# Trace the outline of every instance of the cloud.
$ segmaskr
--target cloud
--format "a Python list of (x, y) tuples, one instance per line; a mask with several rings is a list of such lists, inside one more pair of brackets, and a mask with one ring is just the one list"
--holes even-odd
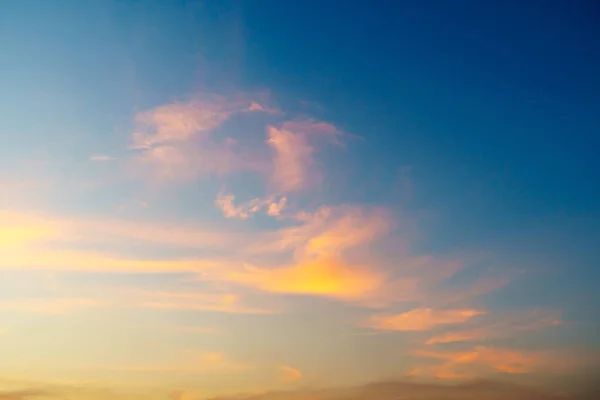
[[(241, 295), (231, 293), (145, 290), (128, 287), (111, 287), (104, 284), (99, 287), (77, 287), (78, 291), (86, 294), (77, 296), (69, 296), (65, 293), (71, 288), (61, 288), (62, 297), (51, 296), (25, 297), (7, 300), (0, 300), (0, 310), (47, 314), (59, 314), (101, 308), (124, 309), (184, 310), (191, 311), (206, 311), (236, 314), (271, 314), (276, 311), (259, 308), (249, 307), (243, 304)], [(181, 332), (216, 332), (215, 328), (186, 326), (170, 327)]]
[(280, 114), (281, 112), (280, 110), (273, 108), (267, 106), (257, 102), (253, 101), (252, 101), (250, 105), (246, 110), (246, 111), (255, 112), (262, 112), (274, 114)]
[(507, 316), (491, 315), (489, 319), (484, 321), (477, 326), (471, 328), (444, 332), (433, 336), (426, 340), (425, 344), (430, 345), (447, 343), (483, 341), (505, 337), (509, 337), (527, 332), (531, 332), (550, 327), (561, 325), (560, 316), (560, 312), (553, 310), (548, 310), (536, 309), (528, 311), (520, 311)]
[(321, 258), (305, 261), (292, 266), (271, 269), (248, 266), (241, 272), (232, 272), (225, 277), (227, 281), (254, 287), (267, 292), (318, 295), (345, 298), (358, 298), (377, 289), (381, 284), (383, 277), (373, 272), (368, 268), (356, 266), (350, 266), (340, 259), (332, 257), (330, 258)]
[[(62, 271), (75, 271), (161, 273), (168, 272), (196, 272), (215, 267), (225, 268), (228, 262), (194, 258), (161, 258), (141, 259), (130, 256), (125, 257), (118, 254), (124, 243), (132, 247), (153, 245), (153, 249), (159, 248), (172, 249), (224, 249), (244, 241), (244, 233), (228, 233), (221, 229), (204, 229), (184, 223), (177, 226), (171, 223), (145, 223), (121, 220), (94, 218), (69, 218), (60, 216), (18, 212), (0, 211), (0, 270), (31, 269), (42, 269)], [(101, 246), (103, 251), (84, 250), (91, 246)]]
[(176, 259), (155, 260), (131, 259), (107, 256), (99, 253), (80, 251), (40, 249), (34, 252), (16, 251), (3, 251), (0, 261), (0, 270), (20, 270), (24, 269), (37, 270), (94, 272), (129, 273), (155, 274), (166, 273), (200, 272), (218, 266), (224, 267), (224, 263), (209, 260), (197, 259), (180, 260)]
[(279, 216), (285, 207), (287, 200), (286, 196), (280, 196), (277, 201), (277, 196), (272, 196), (266, 199), (262, 199), (256, 198), (248, 202), (235, 206), (235, 195), (227, 195), (223, 193), (219, 193), (215, 203), (221, 210), (223, 215), (227, 218), (232, 218), (247, 219), (256, 213), (266, 208), (268, 215), (275, 217)]
[(218, 141), (212, 133), (233, 115), (250, 111), (265, 111), (265, 108), (250, 100), (213, 95), (198, 96), (188, 102), (179, 102), (158, 107), (138, 114), (135, 118), (137, 129), (131, 136), (130, 148), (135, 151), (131, 165), (134, 176), (147, 178), (155, 182), (162, 182), (174, 180), (190, 180), (206, 174), (224, 174), (234, 170), (243, 169), (255, 170), (257, 166), (243, 154), (236, 152), (234, 141), (225, 139)]
[(452, 400), (503, 400), (507, 399), (520, 400), (556, 400), (564, 398), (545, 393), (536, 389), (511, 383), (478, 380), (457, 384), (431, 383), (419, 383), (407, 381), (395, 381), (375, 383), (362, 386), (344, 388), (311, 390), (307, 389), (292, 391), (270, 392), (258, 395), (221, 397), (212, 400), (347, 400), (369, 400), (373, 399), (380, 400)]
[(131, 289), (127, 290), (115, 291), (115, 295), (119, 296), (124, 300), (128, 307), (133, 307), (168, 310), (187, 310), (210, 311), (239, 314), (268, 314), (273, 313), (273, 311), (257, 308), (252, 308), (241, 305), (241, 296), (230, 293), (211, 293), (177, 292), (151, 291)]
[(271, 178), (271, 182), (276, 189), (282, 192), (292, 192), (300, 190), (313, 184), (321, 178), (320, 173), (316, 167), (314, 158), (315, 148), (311, 141), (315, 137), (323, 138), (336, 143), (336, 137), (342, 133), (334, 125), (324, 122), (318, 122), (310, 120), (302, 121), (288, 121), (279, 126), (268, 126), (267, 131), (267, 142), (274, 152), (273, 171)]
[(197, 98), (187, 102), (180, 102), (162, 106), (137, 114), (135, 118), (139, 129), (132, 136), (132, 148), (145, 149), (166, 143), (179, 142), (185, 142), (196, 136), (207, 135), (209, 131), (216, 128), (229, 117), (236, 107), (225, 98), (214, 96), (203, 98)]
[(464, 323), (474, 317), (485, 313), (479, 310), (466, 309), (446, 310), (436, 310), (429, 308), (418, 308), (402, 314), (381, 315), (373, 316), (367, 321), (365, 325), (371, 328), (381, 330), (412, 331), (425, 331), (443, 325)]
[(48, 219), (44, 219), (30, 213), (17, 213), (0, 211), (0, 250), (10, 248), (21, 247), (24, 245), (57, 237), (61, 234), (61, 229), (58, 223)]
[(128, 239), (147, 243), (186, 248), (200, 248), (224, 246), (230, 244), (236, 240), (244, 240), (240, 237), (236, 238), (236, 234), (224, 231), (216, 227), (205, 229), (183, 222), (178, 224), (158, 222), (154, 223), (131, 221), (109, 218), (78, 218), (19, 211), (0, 210), (0, 249), (5, 248), (54, 241), (66, 241), (81, 242), (100, 241), (104, 242)]
[(94, 155), (90, 156), (89, 160), (91, 161), (98, 162), (103, 162), (112, 161), (116, 159), (115, 157), (109, 155), (101, 154), (96, 154), (98, 155)]
[(293, 218), (298, 224), (270, 233), (265, 234), (264, 237), (244, 250), (251, 255), (263, 256), (275, 253), (291, 252), (293, 257), (291, 262), (275, 267), (264, 267), (247, 264), (241, 269), (232, 269), (213, 278), (235, 284), (249, 286), (266, 292), (314, 295), (356, 300), (375, 293), (383, 284), (385, 277), (382, 272), (368, 264), (347, 261), (342, 253), (346, 250), (367, 245), (388, 230), (390, 225), (384, 210), (365, 210), (359, 207), (349, 207), (333, 208), (323, 207), (312, 214), (300, 213)]
[(280, 216), (282, 212), (286, 206), (287, 201), (287, 197), (283, 196), (276, 202), (272, 202), (268, 205), (267, 214), (271, 216), (276, 217)]
[(283, 365), (279, 367), (279, 368), (281, 375), (280, 374), (280, 379), (282, 382), (289, 383), (297, 381), (301, 379), (303, 375), (300, 371), (292, 367), (284, 365)]
[(51, 314), (59, 314), (93, 308), (105, 307), (110, 304), (99, 299), (87, 298), (26, 298), (28, 299), (10, 300), (0, 300), (0, 310), (4, 310), (30, 313)]
[(22, 390), (18, 391), (0, 391), (0, 400), (25, 400), (30, 398), (45, 397), (51, 395), (48, 393), (43, 391), (35, 390)]
[(266, 254), (276, 252), (294, 251), (297, 258), (338, 255), (344, 250), (368, 244), (387, 233), (392, 225), (389, 213), (383, 209), (368, 209), (356, 206), (329, 207), (323, 206), (313, 213), (301, 212), (296, 215), (295, 219), (299, 224), (282, 228), (265, 236), (262, 240), (247, 246), (246, 251), (251, 254)]
[(197, 400), (199, 397), (197, 393), (188, 391), (178, 391), (173, 394), (173, 396), (172, 400)]
[(208, 326), (199, 326), (181, 325), (172, 326), (168, 327), (169, 330), (177, 332), (186, 333), (193, 333), (212, 334), (220, 332), (219, 328)]
[(115, 371), (126, 372), (159, 373), (228, 373), (247, 370), (251, 366), (241, 362), (224, 353), (194, 349), (189, 349), (171, 361), (164, 363), (132, 365), (118, 365), (105, 367), (106, 369)]
[(584, 365), (588, 361), (572, 352), (568, 354), (545, 351), (530, 351), (488, 346), (477, 346), (468, 350), (458, 351), (418, 349), (412, 353), (418, 357), (442, 360), (441, 364), (427, 365), (413, 369), (410, 374), (416, 376), (430, 376), (441, 379), (461, 379), (485, 376), (493, 371), (507, 374), (523, 374), (535, 372), (545, 373), (552, 372), (562, 372), (575, 369)]

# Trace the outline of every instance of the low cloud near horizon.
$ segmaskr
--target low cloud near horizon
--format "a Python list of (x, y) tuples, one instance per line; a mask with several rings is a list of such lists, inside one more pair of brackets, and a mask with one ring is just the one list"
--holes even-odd
[(83, 397), (93, 399), (119, 399), (136, 400), (140, 399), (163, 400), (401, 400), (405, 399), (424, 400), (502, 400), (506, 399), (517, 400), (594, 400), (599, 388), (592, 383), (586, 387), (569, 388), (568, 390), (558, 388), (554, 390), (543, 389), (531, 384), (520, 384), (497, 380), (475, 380), (458, 383), (429, 383), (395, 380), (376, 382), (360, 386), (327, 388), (309, 388), (266, 392), (213, 397), (206, 397), (193, 390), (179, 390), (172, 392), (162, 389), (140, 391), (135, 389), (124, 391), (98, 387), (59, 385), (48, 386), (43, 389), (26, 389), (10, 391), (0, 391), (0, 400), (42, 400), (76, 398)]

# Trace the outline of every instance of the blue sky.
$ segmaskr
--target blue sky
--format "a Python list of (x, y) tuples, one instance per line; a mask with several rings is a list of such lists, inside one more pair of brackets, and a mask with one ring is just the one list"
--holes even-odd
[[(12, 355), (0, 367), (0, 378), (61, 383), (66, 378), (49, 366), (60, 351), (70, 354), (58, 370), (111, 387), (126, 387), (162, 370), (161, 390), (187, 389), (178, 399), (204, 398), (212, 395), (311, 386), (355, 385), (407, 376), (456, 380), (481, 377), (473, 371), (479, 365), (515, 380), (574, 374), (598, 362), (576, 358), (563, 371), (547, 371), (539, 366), (567, 351), (573, 354), (598, 351), (596, 314), (600, 224), (600, 75), (598, 6), (591, 1), (387, 1), (365, 2), (268, 0), (52, 2), (8, 1), (0, 3), (1, 71), (0, 189), (7, 194), (0, 202), (1, 277), (0, 316), (0, 331)], [(147, 328), (156, 331), (138, 349), (126, 351), (128, 341), (114, 343), (115, 358), (100, 356), (121, 329), (132, 338)], [(75, 332), (88, 325), (109, 326), (107, 336), (64, 335), (67, 326)], [(208, 371), (220, 377), (204, 393), (189, 378)], [(45, 339), (18, 332), (31, 324), (44, 324), (52, 333)], [(27, 377), (9, 371), (19, 357), (38, 368)], [(457, 334), (461, 340), (433, 343), (445, 334)], [(377, 366), (367, 370), (341, 365), (357, 365), (367, 360)], [(177, 354), (196, 354), (188, 366)], [(115, 371), (129, 371), (128, 378), (114, 380)], [(472, 366), (455, 361), (466, 355), (474, 359)], [(502, 364), (519, 353), (520, 365)], [(500, 329), (515, 334), (510, 337), (489, 333)], [(422, 363), (430, 359), (445, 360), (439, 366)], [(394, 350), (403, 354), (402, 360), (387, 357)], [(91, 339), (99, 348), (86, 354)], [(161, 332), (144, 324), (156, 320)], [(161, 344), (152, 358), (153, 340)], [(169, 387), (174, 378), (182, 387)], [(323, 361), (336, 356), (341, 363)]]

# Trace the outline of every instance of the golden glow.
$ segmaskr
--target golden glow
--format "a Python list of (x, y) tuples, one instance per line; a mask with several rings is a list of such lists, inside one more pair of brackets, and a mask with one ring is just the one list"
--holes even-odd
[(325, 258), (311, 260), (289, 267), (274, 269), (247, 267), (244, 272), (232, 273), (226, 277), (230, 281), (255, 287), (259, 289), (272, 292), (323, 295), (338, 297), (360, 297), (377, 289), (383, 281), (383, 277), (373, 272), (367, 268), (350, 266), (339, 259), (333, 258)]

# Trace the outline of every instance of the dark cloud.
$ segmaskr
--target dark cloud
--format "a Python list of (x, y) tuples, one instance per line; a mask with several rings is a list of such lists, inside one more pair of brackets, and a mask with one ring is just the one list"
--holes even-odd
[(528, 387), (504, 382), (482, 381), (473, 381), (467, 383), (451, 385), (450, 384), (434, 383), (429, 384), (409, 382), (384, 382), (347, 389), (318, 390), (302, 390), (286, 392), (275, 392), (245, 397), (241, 396), (235, 397), (220, 397), (212, 400), (414, 400), (503, 400), (507, 399), (516, 400), (553, 400), (566, 399), (566, 397), (557, 395), (547, 394)]

